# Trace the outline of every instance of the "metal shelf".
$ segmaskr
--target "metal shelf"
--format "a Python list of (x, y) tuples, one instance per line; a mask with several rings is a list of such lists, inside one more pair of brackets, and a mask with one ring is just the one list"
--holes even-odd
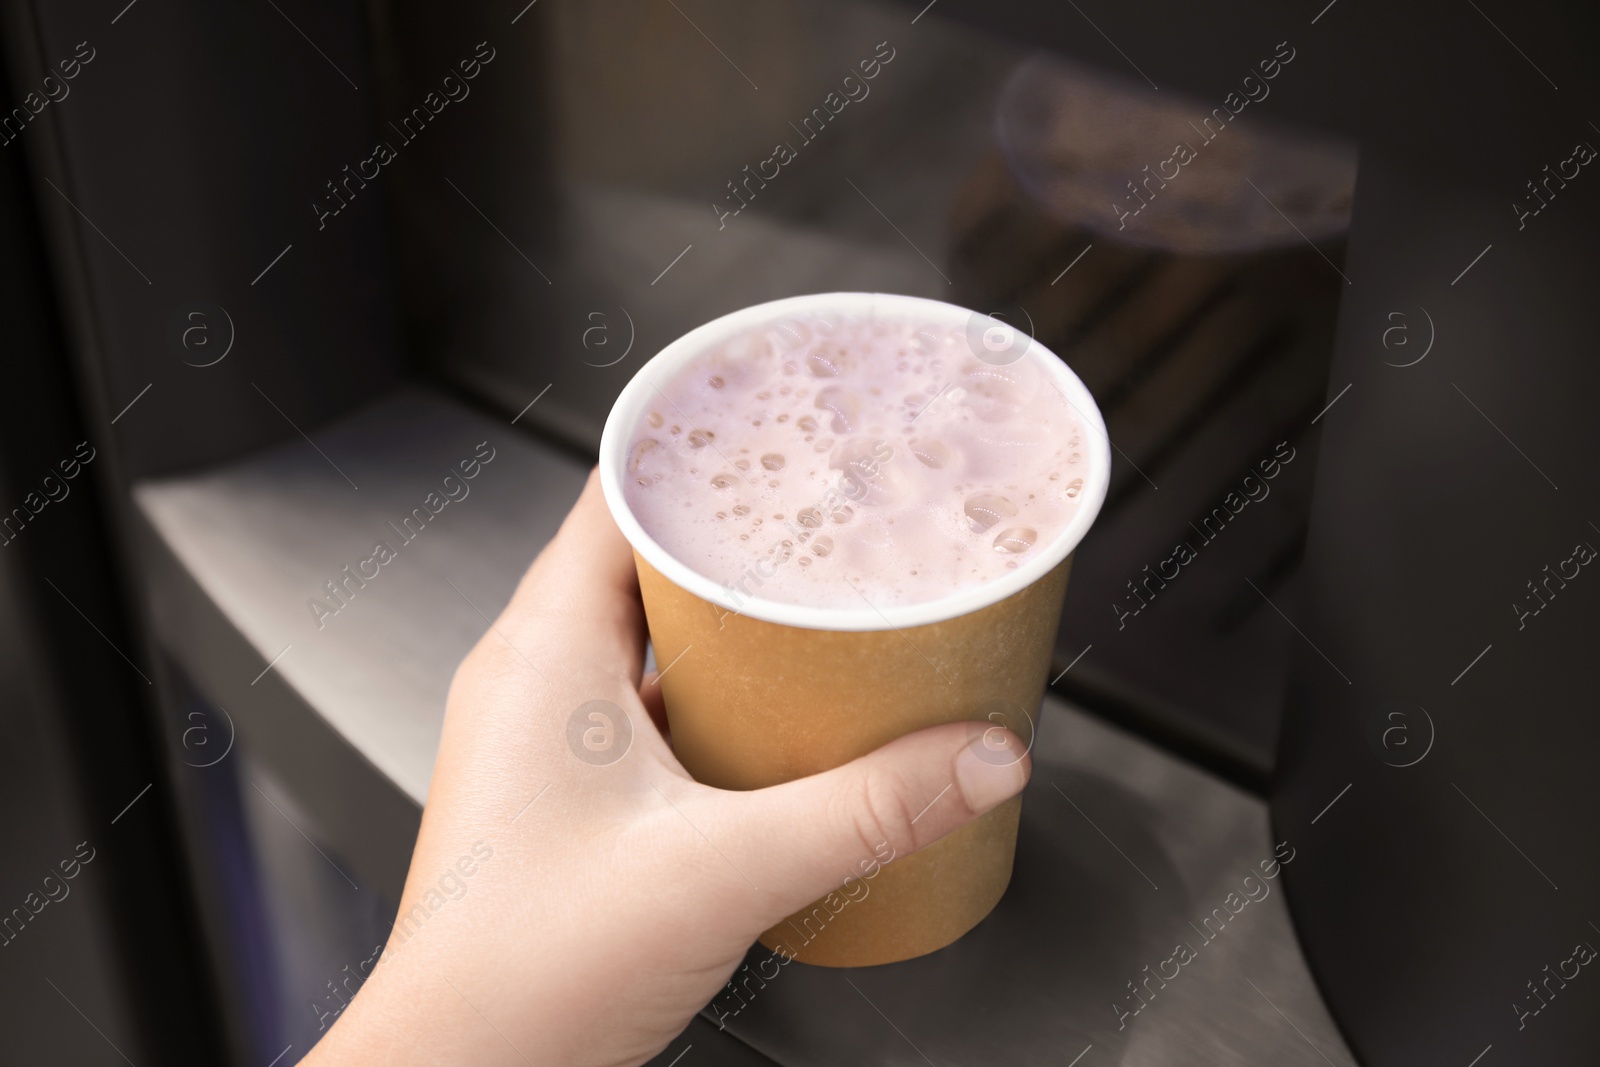
[[(159, 641), (211, 704), (227, 708), (251, 757), (294, 798), (305, 832), (369, 891), (397, 901), (431, 771), (448, 683), (457, 664), (540, 547), (550, 538), (587, 473), (582, 464), (496, 421), (423, 390), (407, 389), (314, 434), (325, 457), (299, 439), (203, 474), (141, 484), (134, 494), (148, 533), (140, 550)], [(1279, 882), (1262, 880), (1257, 866), (1274, 854), (1265, 804), (1204, 771), (1051, 697), (1044, 706), (1012, 887), (992, 916), (956, 945), (920, 960), (852, 972), (789, 966), (718, 1034), (715, 1016), (699, 1018), (664, 1057), (695, 1044), (695, 1063), (746, 1064), (764, 1057), (781, 1064), (1065, 1064), (1088, 1048), (1081, 1064), (1350, 1064), (1295, 943)], [(457, 462), (488, 440), (495, 451), (464, 499), (448, 505), (334, 616), (318, 620), (306, 603), (372, 550)], [(1166, 986), (1140, 986), (1154, 997), (1134, 1016), (1129, 984), (1162, 967), (1181, 941), (1196, 954)], [(1253, 872), (1267, 895), (1232, 915), (1227, 902)], [(1215, 908), (1229, 919), (1209, 941), (1198, 930)]]

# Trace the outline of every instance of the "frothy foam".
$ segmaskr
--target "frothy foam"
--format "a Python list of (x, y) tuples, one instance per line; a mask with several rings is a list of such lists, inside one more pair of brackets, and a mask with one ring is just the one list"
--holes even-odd
[(997, 325), (978, 335), (913, 320), (812, 315), (775, 321), (696, 356), (659, 390), (630, 439), (622, 487), (629, 506), (645, 531), (680, 562), (728, 588), (736, 603), (752, 597), (814, 607), (889, 607), (927, 602), (998, 577), (1053, 541), (1076, 511), (1089, 473), (1080, 420), (1041, 364), (1054, 357)]

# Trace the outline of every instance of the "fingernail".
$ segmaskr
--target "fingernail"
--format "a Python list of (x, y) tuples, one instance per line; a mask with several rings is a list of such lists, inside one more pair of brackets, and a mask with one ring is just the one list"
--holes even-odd
[[(954, 766), (956, 781), (970, 807), (980, 814), (1019, 793), (1026, 783), (1031, 772), (1031, 761), (1022, 742), (1008, 731), (1002, 731), (1000, 739), (993, 736), (983, 746), (965, 745), (957, 755)], [(1005, 758), (996, 758), (1002, 754), (994, 741), (1002, 739)]]

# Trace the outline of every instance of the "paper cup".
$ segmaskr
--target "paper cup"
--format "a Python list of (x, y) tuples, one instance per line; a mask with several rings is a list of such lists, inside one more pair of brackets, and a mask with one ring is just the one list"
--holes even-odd
[[(599, 464), (606, 501), (635, 554), (648, 626), (658, 663), (673, 665), (661, 680), (676, 756), (697, 780), (723, 789), (758, 789), (837, 767), (911, 731), (950, 721), (972, 721), (972, 745), (985, 757), (1011, 763), (1010, 751), (985, 742), (997, 726), (1007, 726), (1030, 746), (1047, 676), (1073, 551), (1101, 507), (1109, 480), (1109, 445), (1102, 418), (1087, 389), (1063, 361), (1023, 334), (1016, 350), (987, 343), (1010, 328), (979, 313), (943, 302), (891, 294), (833, 293), (793, 297), (747, 308), (708, 322), (668, 345), (638, 371), (614, 404), (602, 437)], [(642, 417), (688, 361), (740, 333), (785, 318), (818, 314), (905, 319), (966, 331), (976, 357), (997, 363), (1032, 358), (1076, 410), (1081, 430), (1084, 485), (1076, 513), (1051, 542), (1036, 546), (1014, 571), (931, 601), (901, 606), (836, 608), (795, 605), (750, 596), (691, 570), (650, 537), (633, 516), (622, 489), (629, 442)], [(916, 957), (948, 945), (981, 921), (999, 901), (1010, 879), (1021, 801), (1018, 796), (923, 850), (888, 861), (886, 854), (864, 856), (846, 885), (763, 934), (762, 944), (805, 962), (829, 966), (868, 966)]]

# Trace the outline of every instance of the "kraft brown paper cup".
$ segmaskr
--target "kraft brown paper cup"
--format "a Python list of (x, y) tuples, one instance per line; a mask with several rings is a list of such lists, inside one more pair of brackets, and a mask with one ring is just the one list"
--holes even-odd
[[(1099, 412), (1081, 381), (1055, 355), (998, 320), (943, 302), (888, 294), (836, 293), (791, 298), (747, 308), (705, 324), (664, 348), (625, 386), (606, 423), (600, 451), (601, 484), (613, 516), (634, 549), (646, 616), (658, 663), (674, 665), (661, 680), (676, 756), (697, 780), (723, 789), (754, 790), (837, 767), (911, 731), (950, 721), (972, 720), (972, 744), (987, 758), (1010, 763), (1014, 756), (985, 743), (995, 726), (1007, 726), (1029, 745), (1046, 681), (1073, 552), (1099, 510), (1109, 481), (1109, 444)], [(746, 595), (690, 570), (649, 537), (631, 513), (622, 490), (628, 446), (640, 419), (687, 361), (738, 334), (780, 319), (820, 313), (916, 320), (966, 330), (976, 357), (996, 363), (1031, 357), (1078, 412), (1084, 467), (1079, 509), (1057, 537), (1003, 576), (922, 604), (840, 609), (787, 604)], [(1010, 880), (1021, 802), (1019, 795), (921, 851), (892, 858), (865, 854), (855, 868), (838, 872), (842, 888), (763, 933), (761, 944), (804, 962), (827, 966), (867, 966), (912, 958), (947, 946), (980, 922), (998, 902)]]

